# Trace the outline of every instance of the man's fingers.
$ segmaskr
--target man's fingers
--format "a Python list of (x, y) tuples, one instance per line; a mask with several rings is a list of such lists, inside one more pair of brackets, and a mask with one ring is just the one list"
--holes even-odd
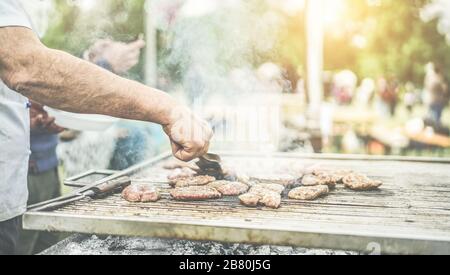
[(173, 155), (180, 160), (185, 161), (189, 161), (195, 158), (192, 153), (191, 153), (187, 151), (188, 149), (181, 146), (175, 142), (171, 141), (171, 144)]
[(180, 147), (174, 152), (174, 156), (180, 160), (184, 161), (186, 162), (191, 160), (195, 158), (192, 153), (188, 152), (185, 148)]
[(183, 161), (190, 161), (200, 156), (204, 155), (203, 150), (204, 152), (204, 146), (201, 147), (181, 146), (173, 142), (172, 143), (172, 149), (174, 156)]
[(201, 144), (199, 144), (193, 148), (185, 148), (185, 156), (191, 158), (188, 160), (190, 160), (203, 156), (208, 153), (209, 147), (209, 142), (205, 142)]
[(193, 159), (204, 155), (208, 152), (210, 140), (213, 134), (213, 132), (208, 123), (195, 117), (192, 113), (188, 113), (183, 116), (181, 116), (172, 124), (165, 126), (164, 130), (169, 136), (172, 142), (179, 144), (175, 148), (172, 144), (172, 150), (177, 158), (184, 161), (189, 161)]

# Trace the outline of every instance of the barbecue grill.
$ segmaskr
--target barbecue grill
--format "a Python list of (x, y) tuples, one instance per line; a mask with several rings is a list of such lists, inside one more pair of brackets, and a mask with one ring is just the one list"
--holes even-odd
[(169, 188), (166, 177), (170, 171), (163, 169), (164, 163), (172, 158), (168, 153), (122, 171), (91, 171), (70, 180), (68, 184), (79, 188), (91, 182), (86, 178), (95, 179), (98, 183), (128, 175), (133, 181), (150, 183), (163, 190), (163, 199), (158, 202), (146, 204), (125, 202), (118, 193), (94, 200), (86, 198), (50, 211), (28, 211), (22, 220), (25, 229), (36, 230), (86, 233), (91, 234), (170, 238), (192, 240), (274, 245), (281, 245), (361, 251), (376, 250), (388, 254), (450, 254), (450, 159), (356, 156), (300, 154), (260, 154), (236, 152), (221, 152), (223, 162), (229, 166), (238, 167), (248, 173), (269, 172), (283, 175), (299, 164), (312, 165), (340, 169), (349, 169), (366, 174), (370, 177), (385, 182), (380, 190), (368, 192), (353, 192), (340, 186), (328, 196), (311, 202), (288, 200), (285, 195), (280, 209), (256, 208), (247, 208), (239, 204), (238, 198), (223, 198), (218, 200), (195, 202), (183, 202), (170, 200), (168, 192)]

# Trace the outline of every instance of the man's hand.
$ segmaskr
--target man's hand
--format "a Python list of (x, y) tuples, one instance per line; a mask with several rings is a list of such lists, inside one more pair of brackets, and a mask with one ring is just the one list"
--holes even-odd
[(89, 61), (95, 63), (101, 59), (105, 60), (111, 65), (113, 72), (119, 74), (123, 74), (133, 67), (138, 64), (141, 49), (145, 47), (145, 42), (141, 37), (133, 42), (128, 44), (120, 42), (116, 42), (108, 39), (103, 39), (96, 42), (85, 54), (84, 58)]
[(30, 115), (30, 129), (33, 131), (40, 131), (51, 134), (57, 134), (63, 131), (64, 129), (60, 127), (55, 124), (55, 118), (49, 116), (45, 110), (44, 111), (43, 106), (38, 103), (34, 102), (31, 102)]
[(214, 133), (206, 121), (200, 119), (187, 109), (182, 107), (178, 109), (174, 110), (171, 117), (173, 122), (163, 127), (170, 139), (172, 149), (174, 156), (183, 161), (188, 161), (204, 155), (208, 152), (210, 139), (211, 139)]

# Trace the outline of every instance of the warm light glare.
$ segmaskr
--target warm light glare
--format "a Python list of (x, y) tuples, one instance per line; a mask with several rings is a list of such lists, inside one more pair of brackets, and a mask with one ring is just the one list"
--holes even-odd
[(84, 11), (89, 11), (93, 9), (96, 4), (97, 1), (95, 0), (79, 0), (77, 1), (80, 8)]
[(344, 0), (319, 0), (323, 2), (322, 3), (323, 8), (322, 11), (322, 15), (321, 17), (326, 27), (327, 26), (331, 26), (335, 24), (341, 20), (345, 11), (346, 7), (346, 1)]

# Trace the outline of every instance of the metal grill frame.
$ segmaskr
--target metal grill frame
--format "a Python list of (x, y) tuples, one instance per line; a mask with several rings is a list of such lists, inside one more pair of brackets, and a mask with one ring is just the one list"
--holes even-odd
[[(80, 215), (54, 212), (31, 212), (24, 214), (23, 223), (25, 229), (49, 231), (55, 231), (107, 235), (116, 235), (183, 239), (203, 241), (212, 241), (274, 245), (285, 245), (315, 248), (324, 248), (370, 252), (380, 247), (382, 253), (391, 254), (450, 254), (450, 227), (448, 234), (439, 235), (423, 232), (418, 233), (386, 232), (378, 229), (370, 230), (361, 230), (357, 227), (336, 229), (324, 228), (319, 224), (307, 224), (300, 226), (283, 226), (268, 224), (263, 225), (250, 222), (228, 222), (224, 224), (219, 220), (199, 220), (195, 221), (169, 220), (159, 217), (120, 217), (96, 215)], [(270, 156), (275, 157), (294, 159), (329, 160), (380, 161), (405, 162), (429, 164), (450, 164), (450, 159), (424, 158), (384, 157), (358, 155), (354, 156), (302, 154), (289, 154), (277, 153)], [(154, 165), (169, 158), (170, 154), (166, 153), (123, 171), (118, 172), (107, 178), (108, 180), (126, 175), (132, 175), (143, 169)], [(266, 157), (262, 154), (235, 152), (237, 153), (221, 152), (221, 156), (238, 157)]]

